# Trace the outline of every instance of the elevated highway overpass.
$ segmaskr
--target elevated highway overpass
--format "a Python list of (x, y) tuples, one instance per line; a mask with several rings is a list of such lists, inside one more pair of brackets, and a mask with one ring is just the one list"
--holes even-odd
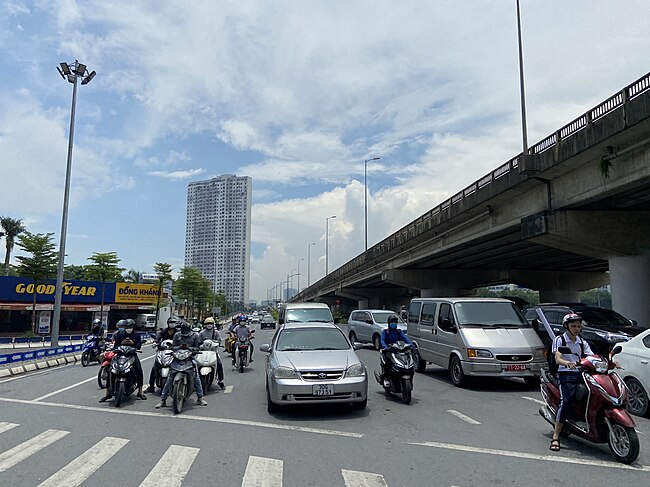
[(318, 300), (333, 303), (338, 300), (352, 300), (352, 305), (397, 309), (415, 296), (472, 295), (478, 287), (512, 282), (539, 291), (541, 301), (575, 301), (579, 291), (611, 283), (613, 309), (650, 326), (650, 72), (566, 125), (437, 206), (294, 296), (291, 301)]

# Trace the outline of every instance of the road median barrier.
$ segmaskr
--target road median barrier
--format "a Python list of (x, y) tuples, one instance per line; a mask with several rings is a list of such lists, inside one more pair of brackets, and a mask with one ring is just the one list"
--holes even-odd
[(81, 360), (81, 354), (79, 353), (82, 349), (83, 345), (80, 344), (76, 345), (68, 345), (37, 350), (17, 351), (13, 351), (12, 353), (0, 354), (0, 377), (5, 377), (18, 375), (27, 372), (63, 365), (74, 363)]

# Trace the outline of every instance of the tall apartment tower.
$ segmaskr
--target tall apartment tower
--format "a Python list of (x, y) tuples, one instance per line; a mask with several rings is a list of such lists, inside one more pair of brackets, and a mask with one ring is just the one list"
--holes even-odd
[(204, 277), (212, 282), (216, 292), (223, 291), (228, 302), (239, 302), (248, 303), (249, 299), (252, 185), (252, 179), (247, 176), (223, 175), (209, 180), (194, 182), (188, 184), (185, 253), (185, 266), (197, 268), (201, 271)]

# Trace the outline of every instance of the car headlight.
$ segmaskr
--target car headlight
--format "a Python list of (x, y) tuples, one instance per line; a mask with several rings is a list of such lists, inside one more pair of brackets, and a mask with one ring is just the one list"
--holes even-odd
[(547, 354), (546, 349), (544, 348), (536, 348), (534, 351), (534, 358), (546, 358)]
[(469, 348), (468, 347), (467, 352), (469, 358), (493, 358), (493, 354), (488, 350), (482, 349), (475, 349)]
[(366, 375), (366, 370), (364, 365), (360, 363), (358, 363), (349, 367), (346, 372), (346, 376), (349, 377), (361, 377)]
[(294, 369), (287, 367), (281, 367), (274, 368), (273, 374), (274, 378), (279, 379), (289, 379), (298, 377), (297, 373)]

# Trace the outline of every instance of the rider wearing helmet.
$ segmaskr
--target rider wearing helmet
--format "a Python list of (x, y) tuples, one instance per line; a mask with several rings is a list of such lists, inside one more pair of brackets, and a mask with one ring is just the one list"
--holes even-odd
[[(181, 321), (177, 316), (172, 315), (167, 320), (167, 327), (161, 329), (156, 333), (155, 343), (158, 347), (165, 340), (172, 340), (180, 325)], [(155, 391), (155, 382), (160, 370), (160, 363), (156, 360), (154, 360), (150, 374), (147, 392), (151, 392)]]
[[(134, 320), (129, 319), (119, 321), (117, 325), (123, 324), (124, 328), (119, 330), (114, 337), (114, 348), (117, 348), (122, 345), (126, 345), (131, 346), (139, 350), (141, 349), (142, 341), (140, 335), (137, 333)], [(136, 397), (141, 400), (145, 400), (147, 399), (143, 392), (143, 373), (141, 363), (136, 353), (133, 367), (136, 377), (136, 382), (138, 389)], [(105, 402), (111, 398), (111, 388), (107, 386), (105, 396), (98, 402)]]
[[(208, 317), (203, 321), (204, 328), (199, 334), (199, 340), (201, 344), (206, 340), (211, 340), (216, 341), (220, 346), (222, 339), (220, 332), (216, 329), (214, 317)], [(219, 354), (217, 354), (217, 382), (221, 389), (226, 389), (222, 378), (224, 378), (223, 367)]]
[[(558, 365), (558, 376), (561, 393), (561, 400), (558, 410), (550, 448), (551, 451), (560, 451), (560, 434), (574, 398), (577, 387), (581, 382), (581, 375), (577, 369), (577, 362), (584, 356), (592, 355), (593, 353), (588, 343), (579, 336), (582, 326), (582, 317), (575, 313), (569, 313), (564, 316), (562, 323), (566, 331), (554, 339), (552, 349), (555, 360)], [(568, 347), (572, 353), (563, 353), (559, 351), (559, 347)]]
[[(248, 324), (248, 317), (243, 314), (239, 316), (239, 322), (237, 326), (232, 330), (232, 335), (234, 338), (236, 343), (239, 338), (245, 337), (249, 339), (249, 343), (250, 356), (249, 363), (253, 363), (253, 353), (254, 349), (252, 341), (250, 339), (254, 337), (254, 331)], [(237, 346), (232, 346), (232, 365), (234, 366), (236, 363), (235, 355)]]
[(381, 360), (382, 372), (382, 378), (387, 387), (391, 384), (386, 384), (388, 380), (387, 369), (388, 371), (391, 365), (390, 360), (390, 354), (386, 353), (387, 350), (390, 345), (399, 341), (403, 341), (412, 346), (412, 342), (410, 340), (398, 326), (399, 318), (395, 315), (388, 317), (387, 324), (387, 328), (383, 330), (380, 339), (380, 344), (383, 360)]
[[(192, 330), (190, 325), (186, 322), (181, 322), (180, 331), (175, 333), (173, 341), (173, 346), (193, 349), (197, 349), (200, 345), (198, 334)], [(194, 386), (197, 396), (196, 405), (206, 406), (207, 402), (203, 398), (203, 390), (199, 375), (195, 364), (194, 381)], [(160, 397), (160, 402), (155, 405), (155, 408), (166, 407), (166, 399), (169, 393), (174, 375), (173, 373), (168, 376)]]
[(92, 323), (92, 325), (91, 334), (95, 335), (100, 338), (103, 336), (104, 329), (102, 325), (102, 323), (100, 319), (94, 319)]

